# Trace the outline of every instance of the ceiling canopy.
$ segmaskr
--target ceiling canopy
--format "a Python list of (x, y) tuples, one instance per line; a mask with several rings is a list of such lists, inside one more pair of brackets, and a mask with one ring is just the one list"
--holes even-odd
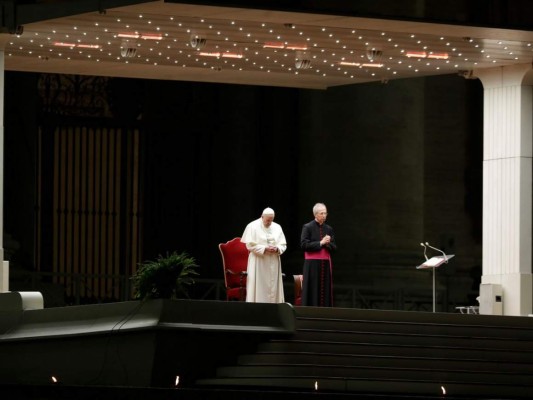
[(180, 80), (324, 89), (334, 86), (445, 74), (459, 74), (469, 78), (473, 70), (517, 64), (531, 64), (533, 57), (533, 31), (464, 26), (311, 13), (196, 5), (159, 1), (114, 1), (106, 4), (122, 3), (126, 5), (74, 14), (72, 9), (67, 15), (27, 23), (0, 35), (4, 46), (6, 70), (142, 78), (147, 79)]

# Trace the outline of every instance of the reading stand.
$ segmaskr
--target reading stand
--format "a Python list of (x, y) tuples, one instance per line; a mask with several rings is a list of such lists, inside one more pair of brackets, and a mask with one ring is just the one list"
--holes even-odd
[(436, 256), (426, 260), (425, 262), (415, 268), (418, 269), (433, 269), (433, 313), (436, 309), (436, 293), (435, 276), (435, 272), (436, 268), (437, 268), (443, 264), (449, 262), (447, 261), (455, 256), (453, 255), (443, 255), (439, 256)]

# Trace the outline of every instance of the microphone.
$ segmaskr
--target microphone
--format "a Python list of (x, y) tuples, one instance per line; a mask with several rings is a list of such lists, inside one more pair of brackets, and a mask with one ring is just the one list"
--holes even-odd
[(430, 248), (435, 250), (443, 254), (445, 262), (447, 263), (448, 261), (447, 255), (441, 250), (430, 245), (428, 244), (430, 243), (426, 242), (425, 245)]
[(424, 256), (427, 262), (428, 258), (426, 254), (426, 249), (427, 249), (425, 244), (424, 243), (420, 243), (421, 246), (424, 247)]

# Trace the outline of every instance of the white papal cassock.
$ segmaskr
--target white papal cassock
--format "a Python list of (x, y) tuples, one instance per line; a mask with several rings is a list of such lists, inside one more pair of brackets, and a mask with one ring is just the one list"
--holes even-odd
[[(284, 297), (280, 256), (287, 248), (286, 240), (282, 229), (279, 224), (272, 222), (268, 228), (264, 226), (261, 218), (249, 223), (245, 229), (240, 242), (245, 243), (249, 253), (247, 271), (246, 302), (284, 303)], [(278, 253), (265, 252), (265, 248), (270, 245), (278, 248)]]

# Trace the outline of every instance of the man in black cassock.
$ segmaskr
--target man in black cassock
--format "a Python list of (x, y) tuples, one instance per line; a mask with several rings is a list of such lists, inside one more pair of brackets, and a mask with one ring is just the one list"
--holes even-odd
[(305, 253), (305, 259), (303, 269), (302, 296), (302, 306), (333, 307), (332, 279), (332, 270), (331, 253), (337, 248), (333, 228), (325, 223), (327, 216), (327, 207), (322, 203), (317, 203), (313, 208), (314, 220), (308, 223), (303, 225), (301, 236), (301, 247)]

